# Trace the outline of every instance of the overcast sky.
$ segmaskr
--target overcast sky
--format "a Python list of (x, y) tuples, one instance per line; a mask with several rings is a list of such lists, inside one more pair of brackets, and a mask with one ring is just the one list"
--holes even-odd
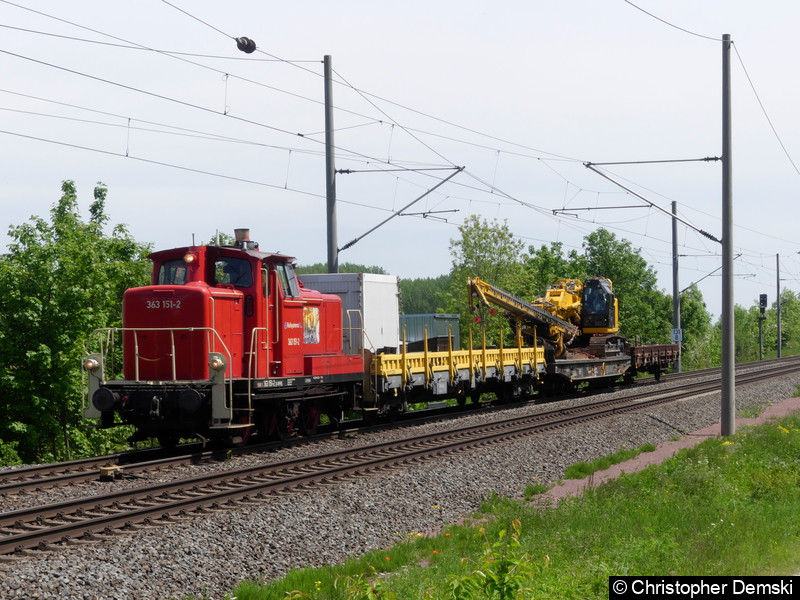
[[(777, 289), (776, 255), (780, 254), (781, 287), (800, 290), (800, 244), (797, 236), (800, 146), (796, 35), (800, 4), (788, 1), (698, 0), (626, 0), (377, 2), (156, 0), (0, 1), (0, 179), (3, 247), (7, 228), (49, 213), (64, 179), (75, 180), (85, 215), (97, 180), (109, 186), (107, 209), (113, 223), (126, 223), (134, 237), (159, 249), (209, 240), (215, 231), (247, 226), (263, 250), (290, 254), (303, 264), (326, 261), (323, 55), (333, 56), (337, 168), (359, 171), (337, 176), (339, 247), (359, 236), (464, 166), (452, 179), (340, 255), (340, 261), (378, 265), (404, 278), (440, 275), (450, 270), (449, 242), (470, 213), (507, 223), (528, 246), (562, 242), (565, 249), (580, 249), (584, 236), (602, 225), (633, 244), (659, 273), (659, 286), (672, 293), (670, 217), (585, 167), (584, 163), (699, 159), (721, 155), (722, 34), (732, 36), (734, 246), (736, 303), (749, 307), (765, 292), (773, 303)], [(603, 172), (665, 210), (676, 200), (679, 214), (696, 228), (721, 238), (721, 164), (703, 161), (604, 166)], [(720, 311), (720, 246), (684, 224), (680, 225), (681, 289), (696, 281), (714, 315)], [(238, 51), (232, 37), (251, 36), (259, 50), (249, 56)]]

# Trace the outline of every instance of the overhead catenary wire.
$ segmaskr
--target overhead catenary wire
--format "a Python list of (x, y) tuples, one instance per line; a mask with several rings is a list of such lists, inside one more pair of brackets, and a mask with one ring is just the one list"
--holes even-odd
[(195, 173), (272, 188), (283, 189), (324, 199), (324, 195), (286, 187), (261, 181), (218, 173), (210, 171), (143, 157), (77, 144), (24, 134), (6, 130), (0, 130), (0, 134), (8, 135), (85, 151), (121, 158), (125, 158), (150, 164), (169, 167)]
[(670, 27), (693, 36), (704, 39), (717, 42), (721, 41), (721, 38), (698, 33), (682, 27), (668, 21), (649, 12), (638, 6), (629, 0), (622, 0), (627, 4), (656, 20)]
[[(125, 43), (116, 46), (131, 49), (148, 51), (176, 59), (188, 64), (217, 73), (226, 77), (234, 77), (243, 81), (319, 105), (324, 104), (321, 100), (305, 96), (248, 78), (243, 77), (214, 67), (186, 59), (181, 56), (191, 56), (190, 53), (173, 52), (144, 45), (101, 31), (81, 25), (77, 23), (25, 7), (6, 0), (0, 0), (2, 2), (18, 7), (72, 26)], [(297, 62), (320, 62), (319, 60), (313, 61), (290, 61), (276, 57), (270, 57), (271, 61), (293, 64)], [(91, 43), (108, 43), (63, 36), (58, 37)], [(171, 6), (193, 18), (191, 14), (166, 2)], [(217, 31), (219, 30), (197, 18), (197, 20)], [(42, 32), (24, 29), (24, 31), (46, 35)], [(351, 113), (348, 109), (337, 108), (337, 110), (346, 113)], [(221, 32), (228, 38), (235, 40), (232, 36)], [(313, 71), (303, 68), (308, 72), (321, 76)], [(352, 113), (358, 116), (369, 118), (362, 114)]]
[[(360, 95), (384, 115), (387, 114), (369, 98), (385, 102), (428, 118), (457, 128), (461, 130), (476, 134), (517, 147), (547, 155), (552, 158), (581, 162), (577, 159), (553, 153), (538, 150), (529, 146), (510, 141), (457, 124), (453, 122), (407, 106), (353, 86), (338, 73), (342, 83)], [(226, 37), (235, 41), (235, 37), (208, 23), (185, 10), (178, 7), (166, 0), (161, 1)], [(299, 61), (287, 61), (266, 52), (259, 48), (256, 50), (280, 61), (294, 64)], [(319, 77), (323, 75), (300, 66), (294, 65)], [(429, 147), (423, 142), (418, 140), (432, 151), (437, 151)], [(409, 132), (415, 131), (409, 128)]]
[(635, 196), (646, 202), (654, 208), (663, 212), (669, 216), (676, 219), (683, 224), (715, 242), (721, 243), (721, 241), (710, 233), (702, 229), (698, 228), (684, 219), (659, 206), (646, 198), (618, 182), (606, 174), (594, 167), (594, 163), (585, 163), (586, 167), (601, 176)]
[[(319, 63), (318, 59), (287, 60), (274, 57), (263, 58), (248, 56), (211, 54), (174, 50), (165, 48), (159, 49), (147, 47), (130, 42), (118, 42), (118, 43), (79, 37), (15, 26), (0, 23), (0, 28), (67, 40), (100, 46), (133, 50), (137, 51), (158, 53), (169, 56), (211, 59), (230, 61), (271, 62), (296, 63)], [(75, 27), (79, 25), (72, 23)], [(0, 0), (1, 3), (7, 0)]]
[[(157, 161), (146, 159), (139, 157), (131, 157), (137, 160), (141, 160), (145, 162), (149, 162), (155, 164), (159, 164), (165, 166), (172, 166), (181, 169), (231, 179), (250, 182), (261, 185), (266, 185), (270, 187), (279, 187), (272, 184), (222, 175), (217, 173), (213, 173), (199, 169), (194, 169), (187, 167), (178, 165), (174, 165), (161, 161)], [(517, 202), (523, 205), (530, 207), (528, 203), (514, 199)], [(350, 202), (352, 204), (363, 206), (367, 206), (362, 204)], [(540, 210), (543, 210), (539, 207), (532, 207)], [(302, 193), (306, 193), (299, 190), (292, 190), (294, 191), (298, 191)], [(377, 207), (368, 207), (372, 209)], [(480, 182), (480, 178), (477, 178)], [(526, 236), (520, 236), (524, 238)], [(86, 148), (92, 150), (94, 149)]]
[[(235, 39), (228, 35), (230, 34), (223, 32), (217, 28), (203, 20), (198, 18), (184, 10), (177, 7), (175, 5), (168, 2), (164, 2), (169, 5), (190, 17), (207, 26), (232, 39)], [(357, 90), (363, 96), (367, 93)], [(497, 153), (502, 152), (498, 148)], [(138, 46), (144, 49), (144, 46)], [(304, 99), (312, 100), (313, 99), (305, 98)], [(95, 31), (96, 30), (88, 29), (91, 31)], [(356, 88), (347, 84), (350, 87)], [(305, 135), (303, 134), (296, 134), (299, 135)], [(121, 39), (120, 37), (115, 39)], [(467, 141), (462, 143), (468, 143)], [(574, 160), (573, 158), (568, 160)], [(72, 24), (77, 26), (77, 24)], [(202, 64), (198, 66), (203, 66)], [(8, 1), (4, 0), (2, 1)], [(9, 3), (12, 4), (14, 3)], [(68, 22), (70, 21), (65, 21)], [(103, 34), (106, 35), (108, 34)], [(110, 36), (113, 37), (115, 36)], [(279, 59), (282, 60), (284, 59)], [(197, 63), (192, 63), (195, 64)], [(266, 86), (269, 87), (271, 86)]]
[[(123, 42), (116, 44), (55, 34), (22, 28), (14, 28), (22, 31), (88, 43), (101, 44), (135, 50), (148, 51), (175, 58), (186, 56), (205, 58), (221, 58), (241, 60), (255, 60), (251, 57), (223, 57), (174, 51), (154, 48), (140, 44), (57, 17), (16, 4), (7, 0), (0, 1), (73, 26)], [(352, 89), (367, 100), (371, 97), (384, 102), (390, 103), (398, 107), (470, 132), (494, 139), (505, 143), (535, 151), (534, 149), (461, 126), (367, 92), (351, 85), (342, 79), (338, 83)], [(321, 105), (320, 100), (298, 94), (273, 86), (192, 61), (185, 60), (186, 63), (202, 68), (214, 71), (226, 77), (234, 77), (243, 81)], [(164, 3), (230, 39), (235, 40), (236, 38), (169, 2)], [(267, 55), (269, 61), (280, 62), (293, 65), (304, 62), (321, 62), (317, 60), (287, 60), (265, 52), (259, 48), (258, 52)], [(550, 160), (566, 160), (579, 162), (578, 159), (563, 157), (544, 151), (538, 151), (548, 156)], [(443, 136), (409, 127), (402, 127), (412, 135), (416, 133), (439, 137)], [(337, 111), (370, 118), (365, 115), (339, 107), (334, 107)], [(321, 77), (320, 73), (302, 67), (302, 69), (316, 76)], [(477, 145), (465, 140), (454, 140), (466, 144)], [(374, 102), (370, 101), (371, 105), (385, 114)], [(420, 140), (428, 149), (432, 148)], [(509, 153), (508, 149), (501, 152)]]
[(423, 194), (419, 196), (399, 210), (395, 212), (389, 217), (359, 236), (337, 249), (340, 251), (350, 248), (362, 239), (382, 226), (390, 220), (402, 214), (404, 210), (410, 207), (446, 183), (456, 175), (463, 171), (464, 167), (455, 167), (454, 172), (436, 185), (428, 190)]
[[(166, 167), (217, 178), (287, 191), (319, 199), (324, 199), (326, 195), (291, 187), (286, 184), (282, 185), (210, 171), (155, 159), (97, 148), (35, 136), (0, 129), (0, 134), (14, 136), (27, 139), (114, 157), (123, 158), (157, 166)], [(390, 209), (349, 200), (337, 197), (337, 202), (383, 212), (395, 212)]]
[(800, 170), (792, 158), (776, 129), (760, 97), (739, 53), (737, 45), (732, 44), (737, 57), (753, 93), (768, 123), (770, 128), (787, 158), (796, 172), (800, 175)]
[[(175, 98), (162, 94), (146, 90), (86, 73), (6, 50), (0, 48), (0, 53), (12, 56), (44, 66), (56, 69), (106, 84), (116, 86), (133, 92), (142, 94), (179, 105), (232, 119), (243, 123), (260, 127), (284, 134), (305, 139), (320, 145), (324, 145), (323, 140), (317, 140), (300, 132), (295, 132), (279, 127), (257, 121), (226, 113), (222, 111)], [(385, 162), (381, 159), (362, 154), (350, 149), (338, 147), (335, 149), (378, 163)]]
[[(487, 178), (480, 178), (476, 177), (476, 181), (482, 182), (487, 185), (488, 193), (492, 193), (492, 187), (484, 180)], [(542, 161), (542, 164), (545, 164), (549, 169), (553, 170), (551, 165), (546, 163), (545, 161)], [(464, 182), (454, 182), (453, 185), (462, 185)], [(469, 190), (479, 190), (479, 187), (470, 187)], [(550, 158), (546, 160), (563, 160), (556, 158)], [(510, 194), (503, 197), (511, 198)], [(642, 233), (640, 232), (633, 232), (639, 235)], [(565, 180), (570, 181), (569, 176)], [(385, 164), (387, 161), (380, 161)], [(580, 189), (580, 186), (576, 185), (577, 188)], [(420, 114), (426, 114), (421, 112), (419, 110)], [(470, 201), (474, 201), (474, 199), (469, 199)], [(506, 152), (506, 149), (501, 151)], [(569, 160), (576, 160), (574, 159), (566, 159)], [(316, 72), (315, 75), (319, 75)], [(554, 172), (558, 172), (555, 169)], [(305, 134), (308, 135), (310, 134)], [(487, 190), (482, 190), (485, 191)]]

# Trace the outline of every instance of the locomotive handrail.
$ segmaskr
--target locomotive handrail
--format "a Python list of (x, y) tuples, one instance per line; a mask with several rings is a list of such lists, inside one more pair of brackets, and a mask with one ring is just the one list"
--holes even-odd
[(252, 425), (252, 416), (253, 408), (252, 397), (253, 397), (252, 390), (255, 370), (257, 376), (259, 350), (258, 345), (258, 332), (264, 332), (266, 340), (265, 356), (266, 356), (265, 364), (267, 371), (267, 376), (269, 376), (269, 329), (266, 327), (254, 327), (251, 332), (250, 349), (247, 368), (247, 389), (248, 411)]
[(275, 325), (274, 330), (275, 338), (273, 341), (274, 344), (280, 343), (281, 333), (281, 329), (280, 325), (281, 319), (281, 306), (282, 304), (279, 297), (277, 281), (276, 283), (276, 291), (274, 297), (273, 296), (274, 305)]
[[(134, 334), (135, 348), (135, 381), (139, 381), (139, 360), (148, 360), (139, 356), (138, 337), (139, 332), (170, 332), (172, 369), (173, 381), (177, 381), (176, 356), (174, 333), (180, 331), (191, 332), (202, 331), (206, 332), (206, 336), (213, 335), (214, 341), (219, 343), (223, 354), (227, 357), (226, 370), (232, 365), (232, 354), (222, 338), (214, 328), (206, 327), (168, 327), (158, 328), (138, 327), (134, 328), (128, 327), (115, 327), (113, 328), (98, 328), (91, 334), (106, 333), (106, 342), (99, 336), (100, 353), (104, 358), (114, 344), (114, 334), (130, 332)], [(211, 341), (209, 338), (209, 346)]]
[(266, 376), (269, 377), (269, 329), (266, 327), (261, 328), (255, 327), (251, 331), (250, 353), (249, 353), (247, 378), (248, 382), (247, 388), (248, 392), (248, 409), (252, 412), (252, 383), (254, 378), (253, 371), (255, 370), (257, 376), (258, 364), (257, 358), (259, 353), (257, 333), (263, 331), (267, 340), (265, 344), (266, 345), (265, 352), (266, 357), (265, 364), (267, 371)]
[[(139, 349), (139, 345), (138, 330), (133, 330), (134, 344), (134, 353), (136, 358), (134, 366), (135, 372), (135, 381), (140, 381), (139, 370), (139, 364), (140, 360), (150, 361), (159, 360), (161, 359), (148, 359), (140, 356)], [(177, 367), (175, 357), (174, 331), (170, 329), (170, 339), (172, 351), (170, 353), (172, 365), (172, 380), (177, 381)]]
[[(369, 343), (370, 349), (373, 353), (376, 349), (373, 343), (369, 337), (364, 327), (363, 313), (358, 309), (347, 309), (346, 313), (348, 324), (347, 326), (349, 351), (348, 354), (355, 354), (353, 346), (354, 346), (353, 339), (354, 338), (353, 331), (360, 332), (361, 336), (360, 350), (362, 354), (366, 347), (365, 341)], [(360, 327), (353, 327), (351, 313), (358, 314), (361, 325)]]

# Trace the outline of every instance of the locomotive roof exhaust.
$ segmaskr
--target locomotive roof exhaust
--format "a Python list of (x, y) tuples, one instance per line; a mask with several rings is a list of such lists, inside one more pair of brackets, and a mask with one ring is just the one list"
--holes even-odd
[(238, 228), (234, 230), (235, 238), (235, 247), (244, 250), (256, 250), (259, 246), (258, 242), (252, 241), (250, 239), (250, 232), (249, 228)]

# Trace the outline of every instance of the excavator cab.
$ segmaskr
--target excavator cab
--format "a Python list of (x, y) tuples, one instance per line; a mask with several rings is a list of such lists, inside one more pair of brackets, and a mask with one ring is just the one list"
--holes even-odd
[(618, 303), (613, 291), (611, 282), (607, 279), (599, 277), (595, 277), (587, 280), (583, 283), (581, 310), (582, 333), (587, 334), (609, 334), (618, 332)]

